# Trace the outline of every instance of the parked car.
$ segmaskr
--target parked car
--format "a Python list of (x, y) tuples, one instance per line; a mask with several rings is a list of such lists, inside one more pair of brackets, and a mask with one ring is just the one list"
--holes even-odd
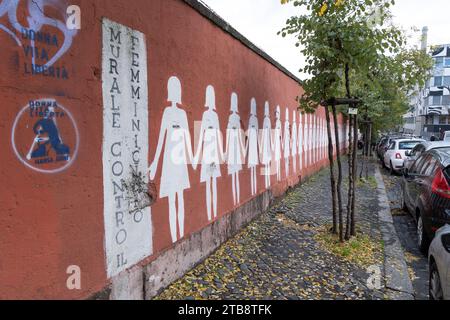
[(376, 151), (375, 149), (377, 155), (380, 160), (382, 159), (382, 150), (387, 146), (388, 140), (390, 138), (386, 137), (382, 137), (377, 144), (376, 149)]
[(410, 169), (412, 165), (418, 158), (422, 153), (435, 149), (444, 148), (450, 148), (450, 142), (429, 142), (427, 141), (419, 144), (410, 151), (406, 151), (405, 153), (406, 157), (404, 167)]
[(403, 192), (404, 205), (405, 209), (411, 213), (416, 222), (419, 248), (423, 253), (427, 252), (430, 243), (434, 236), (436, 231), (443, 226), (450, 223), (450, 148), (442, 148), (424, 152), (414, 163), (410, 169), (405, 169), (402, 186)]
[(399, 139), (392, 141), (384, 155), (383, 159), (383, 163), (386, 168), (390, 169), (391, 174), (393, 174), (404, 169), (404, 161), (406, 158), (406, 151), (411, 151), (417, 144), (425, 142), (425, 140), (413, 139)]
[(401, 137), (398, 136), (383, 136), (377, 146), (376, 151), (380, 161), (383, 161), (384, 154), (387, 150), (392, 141)]
[(430, 275), (429, 280), (429, 284), (430, 300), (450, 300), (450, 225), (447, 225), (436, 232), (436, 236), (431, 244), (429, 251), (429, 270)]

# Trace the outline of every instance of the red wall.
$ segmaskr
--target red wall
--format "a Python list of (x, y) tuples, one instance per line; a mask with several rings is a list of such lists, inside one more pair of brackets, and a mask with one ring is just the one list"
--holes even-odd
[[(108, 283), (105, 268), (102, 159), (103, 109), (101, 72), (102, 16), (143, 32), (147, 37), (149, 110), (150, 162), (154, 157), (162, 113), (167, 104), (167, 80), (172, 76), (177, 76), (183, 85), (183, 101), (190, 125), (201, 120), (204, 109), (205, 90), (208, 84), (215, 86), (217, 107), (221, 128), (225, 130), (230, 112), (230, 96), (232, 92), (238, 93), (240, 115), (245, 128), (248, 122), (251, 98), (256, 97), (259, 122), (261, 128), (265, 101), (269, 101), (273, 126), (275, 106), (280, 105), (282, 123), (286, 107), (290, 107), (290, 119), (296, 106), (295, 98), (302, 92), (298, 83), (252, 51), (180, 0), (75, 0), (70, 3), (79, 5), (82, 13), (82, 27), (73, 39), (73, 43), (55, 65), (66, 68), (69, 78), (65, 80), (26, 73), (25, 63), (31, 64), (31, 59), (10, 35), (0, 29), (0, 94), (1, 98), (0, 129), (0, 211), (0, 298), (85, 298), (105, 287)], [(14, 121), (19, 113), (30, 101), (42, 98), (54, 98), (73, 115), (79, 134), (79, 150), (70, 167), (61, 172), (49, 174), (34, 171), (24, 165), (14, 153), (13, 144), (30, 145), (27, 125), (23, 125), (12, 143), (11, 138)], [(186, 213), (185, 234), (189, 235), (208, 224), (205, 205), (205, 185), (200, 183), (200, 170), (190, 170), (191, 189), (185, 191)], [(169, 229), (167, 199), (159, 199), (152, 207), (153, 233), (153, 259), (162, 251), (172, 246)], [(218, 207), (220, 217), (234, 210), (231, 192), (231, 178), (223, 164), (222, 176), (218, 181)], [(324, 160), (303, 171), (286, 178), (282, 161), (282, 183), (276, 184), (276, 177), (272, 175), (272, 185), (277, 195), (299, 180), (299, 176), (310, 174), (325, 164)], [(66, 286), (68, 265), (79, 265), (82, 273), (82, 290), (68, 290)], [(245, 168), (241, 173), (241, 202), (245, 203), (251, 198), (249, 170)], [(26, 1), (22, 1), (17, 10), (19, 22), (28, 27), (27, 17), (30, 13)], [(65, 10), (48, 6), (45, 10), (45, 14), (63, 20)], [(58, 36), (60, 48), (64, 35), (51, 26), (46, 26), (41, 29)], [(7, 15), (0, 12), (0, 23), (13, 30)], [(258, 176), (258, 192), (264, 192), (264, 177)], [(13, 32), (28, 45), (18, 30)], [(58, 49), (49, 47), (51, 55)]]

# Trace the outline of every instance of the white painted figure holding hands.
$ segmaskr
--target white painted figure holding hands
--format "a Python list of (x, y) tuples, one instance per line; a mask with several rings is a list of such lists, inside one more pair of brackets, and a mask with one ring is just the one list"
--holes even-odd
[(248, 156), (248, 167), (251, 172), (251, 191), (252, 195), (256, 195), (257, 191), (257, 173), (256, 171), (259, 164), (259, 153), (258, 145), (261, 145), (261, 142), (259, 138), (259, 125), (257, 115), (257, 107), (255, 98), (252, 98), (251, 102), (250, 115), (248, 130), (247, 134), (248, 138), (247, 144)]
[(261, 131), (261, 145), (260, 149), (261, 155), (261, 162), (264, 166), (265, 185), (267, 190), (271, 186), (271, 173), (272, 151), (273, 141), (271, 124), (269, 103), (267, 101), (265, 104), (264, 118), (263, 127)]
[(275, 114), (276, 119), (275, 124), (275, 128), (273, 132), (274, 140), (273, 148), (275, 165), (277, 177), (277, 181), (281, 181), (281, 168), (282, 146), (282, 132), (281, 113), (280, 108), (281, 107), (277, 106)]
[(188, 164), (192, 162), (192, 148), (191, 139), (186, 111), (180, 108), (182, 104), (182, 96), (181, 83), (177, 77), (171, 77), (168, 82), (168, 100), (172, 105), (165, 108), (162, 119), (157, 148), (154, 160), (149, 169), (150, 179), (154, 181), (156, 174), (159, 160), (164, 147), (162, 170), (159, 192), (159, 198), (168, 198), (169, 206), (169, 219), (171, 235), (174, 244), (178, 239), (177, 232), (177, 225), (180, 239), (184, 237), (184, 223), (185, 217), (184, 198), (183, 191), (190, 188)]
[(285, 163), (285, 173), (287, 178), (289, 176), (291, 149), (291, 134), (290, 130), (291, 130), (290, 126), (289, 117), (289, 110), (290, 109), (286, 108), (284, 130), (283, 143), (283, 147)]
[(228, 168), (228, 174), (232, 176), (232, 187), (233, 201), (235, 206), (240, 203), (240, 189), (239, 172), (242, 171), (242, 166), (244, 162), (244, 155), (246, 152), (245, 136), (241, 124), (241, 120), (238, 111), (238, 97), (236, 93), (232, 93), (231, 98), (231, 114), (229, 118), (227, 129), (226, 147), (226, 151), (225, 151)]
[(303, 169), (303, 135), (304, 137), (303, 130), (304, 126), (302, 120), (303, 122), (303, 117), (301, 112), (299, 112), (299, 117), (298, 136), (298, 144), (299, 162), (300, 171), (304, 170)]
[(214, 87), (209, 85), (206, 90), (206, 101), (204, 106), (208, 108), (203, 114), (197, 150), (194, 160), (194, 167), (195, 169), (201, 156), (201, 182), (206, 184), (206, 204), (208, 219), (210, 221), (217, 216), (217, 178), (221, 177), (221, 170), (220, 166), (223, 161), (224, 156), (223, 151), (223, 144), (218, 115), (216, 112), (215, 94)]
[(291, 146), (291, 153), (293, 161), (293, 170), (295, 174), (297, 171), (297, 166), (298, 146), (298, 132), (297, 115), (295, 109), (293, 112), (292, 137)]

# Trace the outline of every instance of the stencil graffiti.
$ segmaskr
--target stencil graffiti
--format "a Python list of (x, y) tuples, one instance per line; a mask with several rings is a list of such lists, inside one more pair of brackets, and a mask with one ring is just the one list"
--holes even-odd
[[(0, 23), (0, 29), (8, 34), (19, 46), (23, 48), (25, 56), (31, 60), (31, 65), (25, 64), (25, 73), (36, 75), (52, 76), (58, 78), (67, 78), (67, 71), (62, 67), (52, 67), (70, 48), (77, 31), (78, 21), (74, 20), (74, 15), (70, 11), (70, 22), (76, 26), (73, 28), (68, 28), (66, 22), (45, 15), (45, 7), (51, 7), (67, 17), (68, 7), (66, 1), (54, 0), (28, 0), (26, 6), (28, 13), (26, 17), (26, 26), (19, 21), (18, 16), (21, 8), (23, 11), (23, 6), (20, 6), (21, 1), (17, 0), (4, 0), (0, 2), (0, 18), (7, 17), (10, 26)], [(61, 43), (55, 32), (59, 32), (63, 35), (64, 39)], [(20, 37), (16, 35), (19, 33)]]
[(63, 171), (71, 165), (77, 155), (79, 140), (78, 131), (74, 119), (68, 110), (65, 108), (54, 99), (41, 99), (32, 101), (19, 112), (16, 118), (13, 126), (12, 139), (12, 146), (18, 158), (29, 168), (42, 173), (55, 173)]

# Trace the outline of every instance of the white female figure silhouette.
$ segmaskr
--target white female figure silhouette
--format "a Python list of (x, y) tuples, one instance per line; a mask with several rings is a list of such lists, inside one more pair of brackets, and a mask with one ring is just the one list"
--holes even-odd
[(319, 122), (318, 129), (318, 161), (320, 162), (322, 159), (322, 119), (319, 115), (318, 120), (318, 124)]
[(293, 161), (293, 170), (295, 174), (297, 171), (297, 166), (298, 146), (298, 129), (296, 112), (294, 109), (293, 114), (292, 134), (291, 149), (291, 153)]
[(206, 184), (206, 204), (208, 219), (211, 222), (213, 218), (217, 218), (217, 178), (221, 177), (221, 170), (220, 166), (223, 161), (223, 146), (222, 137), (220, 133), (220, 126), (218, 116), (216, 112), (215, 95), (214, 87), (209, 85), (206, 90), (206, 101), (204, 106), (208, 108), (203, 114), (197, 150), (194, 162), (194, 169), (197, 166), (200, 156), (202, 157), (201, 164), (201, 182)]
[(325, 160), (326, 156), (326, 152), (327, 146), (326, 126), (325, 119), (322, 118), (322, 160)]
[(285, 163), (285, 169), (286, 177), (290, 176), (289, 175), (289, 171), (291, 151), (290, 145), (291, 143), (291, 138), (289, 116), (289, 110), (290, 109), (286, 108), (284, 130), (283, 143), (283, 147)]
[(300, 173), (303, 169), (303, 144), (304, 146), (303, 139), (303, 130), (304, 126), (302, 121), (303, 121), (302, 113), (300, 111), (299, 113), (299, 119), (298, 138), (298, 148), (300, 167)]
[(178, 106), (182, 106), (182, 96), (181, 83), (177, 77), (171, 77), (168, 82), (168, 100), (172, 105), (165, 108), (162, 119), (157, 148), (154, 160), (149, 169), (150, 179), (154, 180), (157, 170), (160, 157), (164, 147), (163, 161), (159, 195), (160, 198), (168, 198), (169, 206), (169, 220), (171, 237), (174, 244), (178, 239), (177, 234), (177, 224), (179, 228), (179, 239), (183, 238), (184, 234), (184, 221), (185, 217), (184, 200), (183, 191), (190, 188), (188, 168), (187, 164), (192, 162), (192, 146), (186, 112)]
[(259, 144), (259, 127), (257, 115), (257, 107), (255, 98), (252, 98), (251, 102), (251, 106), (249, 123), (247, 135), (248, 137), (248, 167), (251, 172), (251, 191), (252, 195), (256, 195), (257, 191), (257, 173), (256, 171), (259, 164), (258, 146)]
[(270, 116), (270, 111), (269, 104), (267, 101), (265, 104), (264, 119), (263, 126), (261, 134), (262, 135), (261, 140), (261, 149), (260, 147), (261, 155), (261, 162), (264, 166), (264, 170), (265, 182), (266, 189), (270, 188), (271, 184), (271, 172), (272, 150), (273, 141), (272, 136), (272, 130)]
[(232, 93), (231, 98), (231, 113), (228, 124), (227, 129), (226, 147), (225, 151), (228, 167), (228, 174), (232, 176), (232, 191), (234, 204), (235, 206), (240, 203), (240, 190), (239, 173), (242, 169), (245, 151), (246, 147), (245, 142), (244, 133), (242, 129), (240, 117), (238, 113), (238, 97), (236, 93)]
[(305, 114), (304, 117), (305, 122), (304, 127), (304, 151), (305, 157), (304, 155), (305, 161), (305, 168), (307, 169), (309, 166), (309, 117), (310, 119), (309, 114)]
[(275, 114), (276, 119), (275, 124), (275, 128), (273, 133), (274, 137), (274, 142), (273, 146), (274, 156), (275, 165), (276, 167), (277, 181), (281, 181), (281, 172), (282, 142), (282, 124), (280, 119), (281, 115), (280, 107), (278, 106), (277, 106)]
[(313, 165), (315, 165), (317, 160), (317, 119), (315, 114), (313, 114), (312, 117), (313, 117), (312, 122), (313, 120), (312, 129), (312, 161)]

